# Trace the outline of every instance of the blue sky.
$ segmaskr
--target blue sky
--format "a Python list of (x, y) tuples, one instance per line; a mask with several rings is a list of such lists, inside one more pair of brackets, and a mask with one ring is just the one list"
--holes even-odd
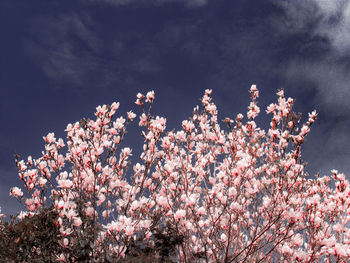
[[(0, 92), (0, 120), (2, 127), (0, 135), (0, 206), (5, 213), (15, 213), (19, 208), (18, 203), (7, 195), (11, 186), (22, 186), (16, 174), (13, 155), (16, 151), (23, 159), (29, 155), (38, 158), (43, 148), (42, 136), (52, 131), (59, 137), (65, 137), (64, 130), (67, 124), (93, 115), (96, 106), (117, 101), (121, 103), (120, 113), (124, 114), (131, 109), (138, 113), (134, 100), (137, 93), (154, 90), (156, 94), (154, 113), (168, 118), (168, 129), (179, 128), (182, 120), (188, 118), (206, 88), (213, 89), (213, 97), (222, 116), (235, 116), (238, 112), (245, 113), (249, 102), (248, 90), (251, 84), (256, 84), (260, 91), (259, 106), (264, 108), (276, 99), (275, 93), (281, 88), (285, 89), (286, 96), (296, 98), (295, 111), (302, 112), (304, 117), (315, 108), (319, 113), (319, 119), (314, 125), (303, 150), (303, 158), (308, 163), (307, 170), (312, 174), (320, 171), (322, 175), (330, 174), (330, 170), (334, 168), (350, 175), (350, 85), (350, 1), (338, 0), (265, 0), (237, 1), (220, 0), (43, 0), (0, 0)], [(132, 148), (140, 147), (139, 131), (134, 125), (128, 136)], [(262, 113), (257, 122), (266, 127), (268, 118)]]

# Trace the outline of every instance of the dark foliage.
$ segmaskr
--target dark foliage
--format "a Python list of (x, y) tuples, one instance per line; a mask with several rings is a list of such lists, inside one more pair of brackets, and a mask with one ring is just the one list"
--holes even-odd
[(60, 235), (59, 231), (55, 224), (58, 217), (58, 213), (51, 209), (46, 209), (39, 214), (31, 217), (26, 217), (22, 220), (18, 222), (12, 217), (10, 222), (5, 222), (0, 229), (0, 262), (54, 262), (55, 260), (52, 252), (60, 249), (59, 239)]
[(160, 227), (156, 230), (157, 226), (153, 230), (153, 241), (154, 245), (146, 244), (142, 241), (138, 242), (133, 242), (128, 245), (126, 252), (126, 257), (120, 262), (140, 262), (151, 263), (161, 262), (170, 263), (175, 262), (171, 259), (175, 258), (176, 247), (182, 244), (185, 238), (183, 235), (179, 235), (175, 229), (169, 225), (165, 227)]
[(63, 237), (60, 233), (59, 229), (56, 224), (58, 217), (58, 213), (52, 207), (44, 210), (39, 214), (31, 217), (28, 216), (19, 221), (12, 217), (10, 222), (6, 222), (0, 225), (0, 262), (57, 262), (56, 256), (67, 251), (70, 255), (67, 262), (101, 262), (112, 263), (116, 262), (125, 263), (155, 263), (159, 262), (172, 263), (175, 256), (176, 247), (182, 244), (184, 240), (184, 236), (178, 235), (177, 231), (170, 226), (162, 227), (154, 225), (153, 232), (152, 243), (143, 242), (141, 236), (139, 240), (133, 241), (128, 244), (124, 259), (118, 259), (102, 253), (94, 253), (94, 257), (91, 256), (94, 250), (93, 243), (95, 236), (93, 232), (92, 222), (85, 221), (87, 217), (83, 217), (85, 222), (82, 224), (80, 234), (76, 237), (74, 242), (67, 247), (62, 246)]

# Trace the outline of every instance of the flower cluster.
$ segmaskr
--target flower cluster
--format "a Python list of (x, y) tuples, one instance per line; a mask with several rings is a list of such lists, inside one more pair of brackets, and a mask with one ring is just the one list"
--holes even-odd
[[(218, 110), (211, 97), (211, 90), (206, 90), (202, 100), (203, 109), (195, 108), (192, 118), (182, 121), (182, 130), (166, 132), (166, 118), (151, 115), (150, 110), (155, 97), (153, 90), (145, 95), (138, 93), (136, 103), (144, 110), (138, 119), (144, 141), (139, 163), (131, 164), (132, 149), (122, 146), (128, 124), (137, 116), (131, 110), (126, 117), (114, 117), (120, 103), (96, 107), (96, 120), (85, 119), (67, 126), (67, 140), (57, 139), (52, 132), (45, 137), (45, 150), (40, 158), (17, 161), (19, 175), (29, 194), (27, 198), (18, 187), (11, 188), (10, 194), (24, 202), (27, 207), (26, 216), (32, 216), (39, 213), (52, 202), (59, 215), (56, 224), (64, 238), (61, 245), (67, 247), (85, 238), (91, 243), (89, 255), (92, 259), (107, 254), (118, 259), (125, 257), (137, 242), (143, 242), (144, 246), (155, 247), (155, 233), (170, 234), (174, 229), (181, 239), (177, 245), (175, 256), (178, 262), (344, 262), (350, 259), (350, 231), (348, 223), (350, 219), (350, 186), (344, 175), (334, 170), (332, 176), (309, 178), (301, 158), (301, 147), (317, 115), (314, 110), (305, 124), (300, 124), (301, 117), (292, 112), (293, 98), (286, 99), (282, 90), (277, 93), (278, 102), (268, 106), (266, 112), (272, 116), (268, 132), (258, 128), (254, 120), (260, 112), (256, 100), (260, 96), (255, 84), (250, 90), (252, 100), (247, 113), (248, 121), (244, 123), (242, 114), (238, 114), (235, 119), (225, 118), (226, 128), (221, 126), (218, 120)], [(68, 262), (73, 251), (56, 255), (59, 261)], [(143, 109), (148, 104), (148, 110)]]

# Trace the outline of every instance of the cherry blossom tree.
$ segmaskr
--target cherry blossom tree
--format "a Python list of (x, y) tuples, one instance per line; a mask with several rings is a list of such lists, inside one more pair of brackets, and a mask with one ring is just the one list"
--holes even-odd
[[(137, 115), (131, 111), (124, 117), (115, 117), (120, 103), (96, 107), (96, 120), (84, 119), (66, 127), (67, 140), (56, 139), (53, 132), (44, 137), (45, 149), (41, 157), (36, 159), (29, 156), (26, 160), (16, 161), (20, 177), (28, 194), (24, 195), (21, 189), (15, 186), (9, 193), (25, 204), (26, 210), (20, 214), (20, 218), (31, 217), (52, 206), (59, 215), (56, 224), (61, 233), (60, 253), (56, 255), (58, 261), (69, 262), (88, 257), (91, 262), (118, 262), (132, 253), (132, 248), (146, 248), (150, 250), (160, 247), (159, 236), (172, 241), (173, 250), (163, 250), (156, 255), (162, 261), (165, 252), (172, 254), (172, 260), (179, 262), (348, 262), (350, 255), (349, 205), (350, 190), (349, 183), (343, 174), (333, 169), (332, 176), (310, 177), (301, 158), (301, 147), (317, 115), (315, 111), (309, 114), (307, 123), (301, 124), (301, 117), (292, 111), (293, 99), (285, 98), (283, 90), (277, 93), (278, 101), (269, 105), (266, 112), (272, 116), (268, 131), (258, 128), (254, 120), (260, 112), (257, 102), (259, 93), (255, 85), (250, 88), (251, 100), (245, 122), (242, 114), (219, 121), (217, 107), (212, 101), (211, 90), (206, 90), (201, 102), (203, 108), (195, 107), (191, 118), (183, 121), (181, 130), (166, 131), (166, 118), (151, 115), (151, 108), (154, 101), (154, 91), (137, 95), (136, 103), (141, 109), (139, 123), (144, 141), (139, 163), (131, 163), (132, 149), (123, 145), (128, 125)], [(84, 255), (76, 253), (79, 247), (84, 251)]]

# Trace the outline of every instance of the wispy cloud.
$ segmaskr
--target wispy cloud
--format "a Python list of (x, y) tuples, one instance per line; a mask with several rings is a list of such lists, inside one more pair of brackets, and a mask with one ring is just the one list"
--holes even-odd
[[(317, 94), (330, 110), (350, 110), (350, 77), (349, 70), (350, 64), (347, 59), (350, 51), (350, 1), (344, 0), (314, 0), (306, 1), (300, 0), (278, 1), (274, 0), (273, 2), (284, 10), (284, 15), (273, 18), (274, 28), (278, 30), (281, 35), (297, 36), (302, 39), (300, 42), (300, 52), (303, 48), (311, 50), (308, 53), (304, 51), (305, 55), (296, 57), (295, 59), (291, 60), (285, 71), (286, 76), (295, 80), (308, 81), (317, 89)], [(312, 55), (312, 45), (319, 45), (323, 45), (323, 53)]]
[(140, 74), (160, 71), (160, 67), (157, 62), (156, 49), (153, 44), (148, 44), (146, 40), (139, 44), (138, 49), (131, 52), (132, 47), (127, 45), (128, 38), (132, 38), (131, 33), (125, 32), (121, 33), (115, 32), (107, 36), (99, 33), (95, 28), (96, 24), (88, 15), (75, 13), (59, 15), (55, 17), (48, 16), (36, 18), (33, 22), (31, 32), (33, 38), (24, 40), (24, 46), (27, 53), (30, 57), (43, 71), (56, 87), (61, 87), (67, 85), (74, 87), (77, 93), (81, 93), (87, 85), (107, 89), (118, 82), (132, 82), (130, 73)]
[(289, 28), (291, 30), (300, 31), (307, 30), (315, 36), (321, 36), (328, 40), (334, 51), (339, 53), (339, 55), (345, 55), (350, 49), (350, 2), (347, 0), (312, 0), (308, 1), (298, 0), (288, 1), (275, 1), (276, 4), (282, 7), (285, 11), (285, 23)]
[(29, 55), (42, 69), (47, 76), (61, 84), (68, 82), (74, 85), (81, 85), (85, 79), (87, 79), (89, 75), (97, 66), (97, 62), (94, 55), (99, 52), (101, 45), (98, 38), (89, 28), (89, 18), (80, 16), (75, 13), (70, 15), (63, 15), (55, 18), (51, 17), (39, 17), (34, 20), (31, 28), (32, 38), (24, 40), (24, 47)]

